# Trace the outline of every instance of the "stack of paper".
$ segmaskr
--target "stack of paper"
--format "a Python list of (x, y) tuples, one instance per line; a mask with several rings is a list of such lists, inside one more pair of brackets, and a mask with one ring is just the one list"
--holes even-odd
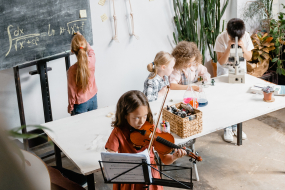
[(267, 84), (257, 84), (255, 85), (250, 88), (250, 92), (252, 93), (256, 93), (261, 94), (263, 93), (262, 90), (263, 87), (269, 86), (273, 88), (274, 90), (274, 95), (276, 95), (285, 96), (285, 86), (283, 85)]
[[(102, 152), (101, 155), (103, 163), (104, 169), (104, 173), (106, 176), (107, 180), (111, 180), (111, 179), (128, 170), (136, 166), (141, 163), (144, 158), (147, 162), (147, 164), (150, 164), (150, 160), (149, 155), (147, 150), (144, 151), (136, 154), (126, 153), (108, 153)], [(142, 165), (133, 170), (111, 181), (114, 182), (145, 182)], [(152, 178), (151, 170), (150, 165), (148, 168), (150, 180), (150, 183)], [(130, 162), (135, 164), (127, 164), (123, 163), (121, 164), (118, 162)], [(113, 162), (117, 162), (115, 163), (104, 163), (104, 161)]]

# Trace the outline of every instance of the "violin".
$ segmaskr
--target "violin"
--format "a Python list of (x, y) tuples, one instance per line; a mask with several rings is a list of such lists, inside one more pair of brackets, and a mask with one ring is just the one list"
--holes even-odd
[[(156, 124), (155, 126), (146, 121), (144, 125), (139, 129), (133, 129), (133, 130), (130, 135), (130, 139), (132, 143), (136, 146), (144, 146), (149, 145), (148, 147), (148, 151), (149, 153), (152, 145), (155, 149), (158, 153), (163, 155), (171, 153), (173, 149), (184, 149), (174, 144), (174, 137), (169, 133), (164, 132), (156, 133), (156, 129), (157, 129), (162, 111), (163, 108), (170, 88), (168, 84), (167, 88), (167, 92), (165, 94), (161, 107), (157, 120)], [(191, 149), (185, 149), (188, 155), (196, 161), (202, 161), (201, 157), (194, 154)]]
[(147, 120), (144, 125), (138, 130), (139, 129), (133, 129), (133, 133), (131, 131), (130, 138), (132, 142), (135, 146), (145, 146), (149, 144), (152, 136), (154, 135), (154, 139), (153, 144), (152, 144), (154, 148), (158, 153), (163, 155), (171, 153), (174, 149), (182, 149), (186, 151), (188, 156), (192, 158), (197, 161), (202, 161), (201, 157), (194, 154), (191, 149), (188, 148), (184, 149), (174, 144), (174, 138), (170, 133), (162, 132), (157, 133), (159, 132), (154, 133), (154, 125), (150, 124)]

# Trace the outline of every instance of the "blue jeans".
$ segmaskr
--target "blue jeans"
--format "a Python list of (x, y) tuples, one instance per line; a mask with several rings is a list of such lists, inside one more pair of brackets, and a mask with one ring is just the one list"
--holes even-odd
[(71, 113), (72, 116), (75, 115), (90, 111), (94, 110), (98, 108), (97, 101), (97, 92), (95, 96), (94, 96), (86, 102), (85, 102), (81, 104), (74, 104), (74, 109)]
[(237, 124), (230, 126), (226, 128), (224, 128), (224, 130), (225, 132), (227, 128), (231, 129), (232, 127), (232, 131), (237, 131)]

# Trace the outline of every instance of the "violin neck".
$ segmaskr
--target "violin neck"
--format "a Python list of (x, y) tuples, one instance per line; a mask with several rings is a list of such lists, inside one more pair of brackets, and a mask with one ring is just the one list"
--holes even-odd
[(156, 138), (156, 141), (171, 148), (179, 148), (177, 149), (182, 148), (169, 141), (159, 136)]

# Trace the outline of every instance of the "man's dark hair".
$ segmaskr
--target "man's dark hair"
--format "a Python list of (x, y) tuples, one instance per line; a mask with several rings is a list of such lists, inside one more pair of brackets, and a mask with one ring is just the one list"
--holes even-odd
[(245, 32), (245, 25), (243, 21), (244, 20), (242, 20), (238, 18), (232, 18), (232, 20), (231, 18), (227, 24), (227, 32), (231, 39), (234, 40), (237, 35), (238, 39), (241, 39)]

